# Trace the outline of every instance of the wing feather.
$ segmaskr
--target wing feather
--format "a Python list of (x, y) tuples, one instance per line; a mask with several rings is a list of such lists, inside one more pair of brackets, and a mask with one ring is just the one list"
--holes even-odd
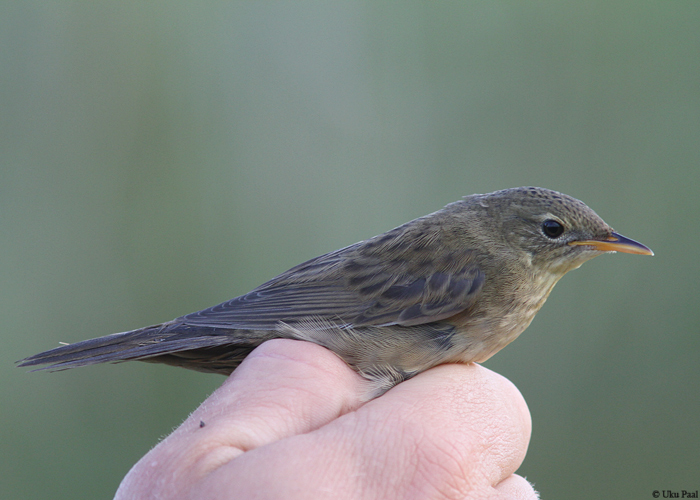
[[(336, 327), (381, 326), (393, 325), (410, 326), (440, 321), (468, 309), (476, 300), (485, 278), (471, 251), (467, 249), (445, 250), (440, 234), (418, 235), (408, 229), (401, 227), (377, 237), (316, 258), (295, 267), (248, 293), (213, 307), (178, 318), (175, 323), (222, 328), (269, 330), (277, 328), (281, 322), (293, 326), (313, 318), (327, 321)], [(431, 255), (441, 255), (440, 260), (432, 260)], [(438, 253), (436, 246), (442, 246)]]

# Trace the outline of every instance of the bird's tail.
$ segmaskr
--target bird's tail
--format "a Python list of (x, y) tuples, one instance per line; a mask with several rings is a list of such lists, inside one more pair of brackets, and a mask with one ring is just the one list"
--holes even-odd
[(20, 367), (47, 365), (37, 369), (56, 371), (106, 362), (118, 362), (136, 360), (169, 364), (206, 372), (229, 374), (242, 360), (251, 351), (266, 339), (248, 335), (236, 335), (234, 331), (217, 328), (195, 327), (180, 324), (164, 323), (126, 332), (118, 333), (62, 346), (28, 357), (18, 362)]

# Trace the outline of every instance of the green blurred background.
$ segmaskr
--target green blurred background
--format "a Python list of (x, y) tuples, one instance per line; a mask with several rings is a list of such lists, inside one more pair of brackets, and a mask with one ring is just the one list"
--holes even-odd
[(529, 453), (520, 470), (548, 499), (649, 498), (654, 489), (700, 489), (700, 267), (698, 263), (700, 201), (700, 1), (632, 1), (458, 2), (0, 2), (0, 298), (2, 354), (0, 392), (0, 498), (109, 498), (129, 468), (223, 381), (222, 377), (139, 363), (93, 367), (60, 373), (29, 373), (12, 365), (15, 360), (57, 345), (171, 319), (239, 295), (301, 261), (382, 232), (468, 194), (522, 185), (540, 185), (583, 199), (620, 232), (652, 247), (657, 256), (604, 255), (563, 279), (525, 335), (485, 364), (513, 380), (528, 401), (534, 424)]

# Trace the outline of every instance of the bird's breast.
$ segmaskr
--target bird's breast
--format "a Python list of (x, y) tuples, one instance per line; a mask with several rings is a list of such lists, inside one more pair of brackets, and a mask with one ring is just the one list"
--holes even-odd
[(545, 302), (554, 285), (558, 280), (558, 276), (546, 275), (510, 283), (501, 290), (492, 290), (476, 308), (449, 320), (456, 326), (458, 347), (455, 351), (454, 361), (463, 362), (483, 362), (517, 338), (529, 325)]

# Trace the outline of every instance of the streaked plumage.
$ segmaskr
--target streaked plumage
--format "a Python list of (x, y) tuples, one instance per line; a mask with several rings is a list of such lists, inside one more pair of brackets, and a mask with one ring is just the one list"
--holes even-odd
[(563, 194), (541, 188), (525, 187), (466, 197), (436, 212), (407, 223), (375, 237), (302, 263), (246, 294), (213, 307), (161, 324), (64, 346), (22, 360), (20, 367), (47, 364), (50, 369), (63, 369), (103, 362), (133, 360), (165, 363), (207, 372), (230, 373), (254, 347), (271, 338), (291, 338), (311, 341), (331, 349), (373, 383), (376, 395), (424, 370), (441, 363), (483, 361), (512, 341), (527, 327), (560, 277), (593, 257), (612, 250), (634, 253), (652, 254), (645, 246), (618, 235), (584, 203)]

